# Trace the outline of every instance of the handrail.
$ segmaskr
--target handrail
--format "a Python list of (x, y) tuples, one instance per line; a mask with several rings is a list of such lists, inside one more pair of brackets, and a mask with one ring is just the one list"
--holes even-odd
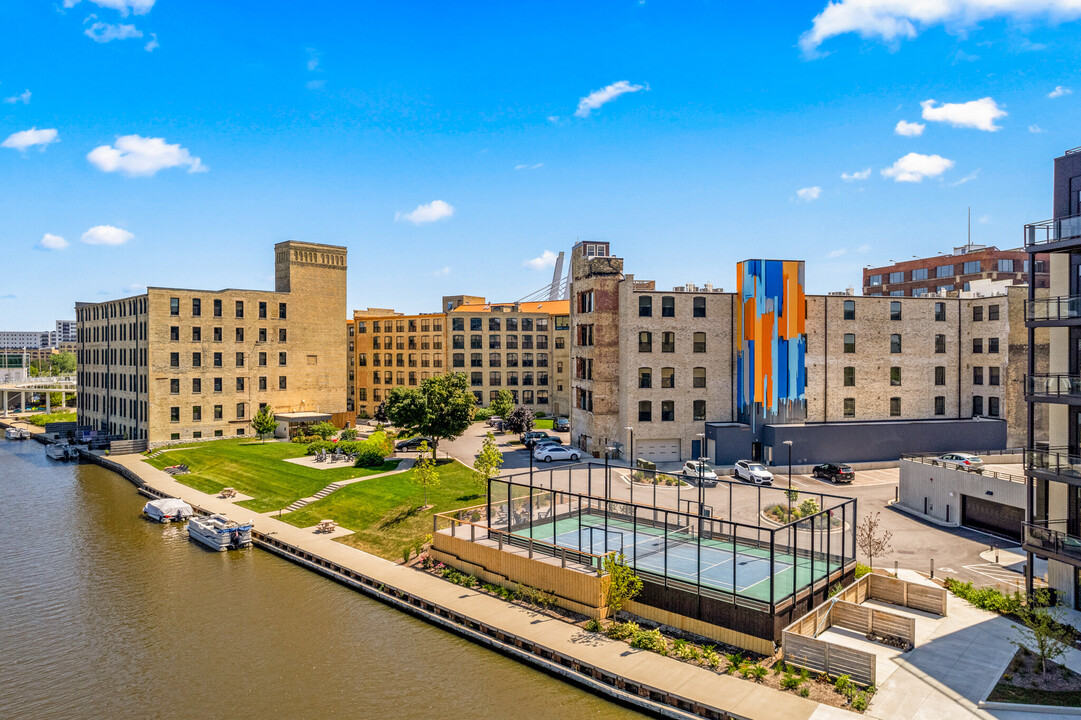
[(1081, 215), (1073, 215), (1054, 218), (1025, 225), (1024, 234), (1025, 247), (1029, 247), (1057, 242), (1064, 240), (1081, 237)]
[(1081, 296), (1058, 296), (1025, 301), (1025, 318), (1030, 321), (1048, 321), (1081, 318)]
[(981, 476), (1004, 480), (1011, 482), (1026, 483), (1027, 479), (1026, 477), (998, 471), (989, 471), (984, 469), (970, 470), (966, 470), (961, 464), (950, 461), (937, 461), (937, 456), (931, 457), (927, 457), (911, 455), (902, 455), (901, 459), (928, 465), (934, 465), (957, 470), (961, 472), (972, 472)]
[(1077, 395), (1081, 396), (1081, 374), (1071, 373), (1038, 373), (1025, 376), (1025, 393), (1031, 395), (1037, 395), (1070, 396)]
[(1045, 522), (1023, 523), (1023, 543), (1035, 546), (1052, 553), (1074, 557), (1081, 558), (1081, 538), (1050, 527), (1050, 522)]

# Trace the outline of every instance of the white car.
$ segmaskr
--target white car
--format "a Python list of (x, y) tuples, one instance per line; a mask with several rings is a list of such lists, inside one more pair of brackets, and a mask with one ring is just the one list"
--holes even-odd
[(576, 449), (567, 447), (560, 445), (546, 444), (538, 447), (534, 450), (533, 457), (544, 462), (550, 462), (553, 460), (565, 460), (578, 461), (580, 457), (580, 451)]
[(982, 473), (983, 469), (983, 460), (974, 454), (955, 452), (953, 453), (946, 453), (936, 458), (931, 459), (930, 463), (933, 465), (941, 465), (954, 468), (978, 473)]
[(689, 460), (685, 464), (682, 470), (683, 476), (696, 481), (701, 476), (704, 486), (712, 487), (716, 485), (718, 477), (715, 471), (706, 463), (694, 460)]
[(774, 475), (769, 471), (760, 463), (747, 460), (740, 460), (735, 463), (735, 474), (738, 479), (745, 480), (759, 485), (764, 484), (772, 484)]

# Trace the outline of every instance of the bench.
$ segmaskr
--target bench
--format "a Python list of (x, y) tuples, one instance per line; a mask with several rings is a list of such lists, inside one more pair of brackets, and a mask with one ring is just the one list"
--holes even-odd
[(229, 498), (236, 497), (238, 493), (235, 488), (230, 487), (226, 487), (221, 491), (220, 496), (222, 498)]

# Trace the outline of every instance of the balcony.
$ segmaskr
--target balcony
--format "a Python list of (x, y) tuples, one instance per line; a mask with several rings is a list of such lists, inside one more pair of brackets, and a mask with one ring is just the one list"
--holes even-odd
[(1067, 560), (1075, 564), (1081, 564), (1081, 537), (1074, 536), (1065, 532), (1065, 521), (1051, 521), (1035, 524), (1023, 524), (1023, 548), (1027, 550), (1042, 556), (1053, 556), (1059, 559)]
[(1081, 485), (1081, 454), (1071, 453), (1068, 448), (1042, 448), (1032, 449), (1025, 449), (1025, 464), (1026, 474), (1075, 485)]
[(1060, 323), (1069, 324), (1076, 324), (1068, 321), (1076, 321), (1081, 324), (1081, 296), (1058, 296), (1044, 299), (1032, 300), (1026, 300), (1025, 305), (1026, 319), (1028, 326), (1037, 326), (1052, 325)]
[(1068, 248), (1072, 246), (1081, 244), (1081, 214), (1053, 219), (1031, 224), (1025, 225), (1025, 246), (1027, 250), (1045, 252)]
[(1065, 403), (1081, 403), (1081, 375), (1060, 373), (1062, 374), (1038, 374), (1025, 376), (1025, 386), (1026, 400), (1035, 401)]

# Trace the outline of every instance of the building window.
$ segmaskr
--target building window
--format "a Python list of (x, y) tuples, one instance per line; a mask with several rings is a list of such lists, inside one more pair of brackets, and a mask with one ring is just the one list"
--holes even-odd
[(180, 409), (178, 406), (170, 407), (170, 422), (179, 422), (179, 415)]
[(260, 376), (258, 379), (258, 389), (261, 391), (267, 391), (267, 376)]
[(258, 352), (258, 365), (261, 367), (265, 367), (267, 364), (267, 352)]
[(192, 411), (193, 417), (192, 415), (192, 420), (197, 422), (201, 420), (201, 406), (193, 406)]
[(914, 288), (912, 292), (912, 297), (923, 297), (929, 294), (928, 288), (923, 287)]
[(647, 389), (652, 388), (652, 369), (644, 367), (639, 369), (638, 374), (638, 387), (642, 389)]
[(868, 279), (868, 286), (874, 287), (882, 285), (882, 277), (879, 273), (874, 275), (870, 275)]
[(983, 396), (973, 396), (972, 403), (972, 416), (978, 416), (983, 415)]
[(179, 302), (180, 302), (178, 297), (170, 298), (170, 316), (179, 316)]
[(901, 345), (901, 334), (891, 334), (890, 339), (890, 350), (891, 354), (896, 354), (902, 352)]
[(941, 302), (935, 302), (935, 321), (941, 322), (946, 320), (945, 303)]
[(973, 260), (964, 262), (962, 274), (978, 274), (981, 270), (981, 265), (979, 260)]
[(662, 368), (661, 379), (661, 388), (675, 388), (675, 369), (670, 367), (668, 368)]
[(979, 366), (972, 367), (973, 373), (973, 377), (972, 381), (973, 385), (983, 385), (983, 368)]
[(639, 317), (652, 317), (652, 297), (647, 295), (640, 295), (638, 303)]
[(937, 386), (944, 386), (946, 383), (945, 378), (946, 370), (945, 366), (936, 366), (934, 369), (934, 384)]
[(983, 321), (983, 306), (976, 305), (972, 307), (972, 318), (973, 322)]
[(216, 377), (213, 381), (213, 386), (214, 392), (222, 392), (222, 378)]
[(845, 366), (843, 369), (843, 386), (855, 386), (855, 366)]
[(192, 298), (192, 317), (201, 317), (201, 298)]
[[(675, 306), (674, 297), (670, 296), (662, 296), (662, 308), (661, 317), (675, 317)], [(662, 420), (663, 418), (663, 408), (662, 410)]]
[(988, 339), (988, 353), (993, 353), (997, 354), (999, 351), (999, 338), (996, 337)]
[(892, 366), (890, 369), (890, 386), (901, 386), (901, 368), (898, 366)]
[(471, 353), (470, 367), (483, 367), (483, 353)]
[(988, 397), (988, 415), (991, 417), (999, 417), (1000, 413), (1000, 399), (997, 397)]
[(222, 328), (220, 327), (213, 327), (213, 342), (222, 342), (223, 337)]
[(697, 332), (693, 334), (693, 352), (698, 353), (706, 353), (706, 333), (702, 332)]
[(993, 304), (988, 307), (988, 321), (996, 321), (1000, 319), (1000, 309), (998, 304)]
[(889, 273), (889, 283), (901, 283), (905, 282), (905, 273), (902, 271), (897, 271)]
[(889, 293), (890, 296), (901, 297), (905, 295), (905, 291), (903, 290), (891, 290)]
[(236, 377), (236, 392), (243, 392), (245, 389), (245, 377)]
[[(287, 366), (287, 352), (279, 352), (279, 356), (278, 360), (279, 366)], [(387, 364), (390, 365), (389, 361)]]
[(192, 392), (196, 394), (201, 393), (201, 378), (192, 378)]
[(843, 337), (844, 353), (855, 353), (855, 334), (851, 333), (846, 333)]
[(244, 342), (244, 328), (238, 326), (235, 330), (235, 342)]
[(170, 355), (170, 367), (179, 367), (179, 352), (171, 352)]
[(452, 356), (452, 367), (458, 368), (465, 367), (464, 353), (454, 353)]
[(501, 386), (502, 382), (501, 373), (497, 371), (493, 371), (489, 373), (489, 385), (496, 386)]
[(922, 281), (928, 279), (928, 268), (917, 268), (912, 271), (912, 281)]
[(891, 417), (899, 417), (901, 414), (901, 397), (891, 397), (889, 402), (890, 404), (890, 411), (889, 413)]
[(667, 422), (674, 421), (674, 401), (661, 401), (661, 422)]
[(851, 300), (845, 300), (843, 303), (843, 318), (846, 320), (854, 320), (856, 312), (855, 305), (855, 301)]
[(692, 302), (693, 304), (693, 317), (700, 318), (706, 317), (706, 297), (694, 297)]
[(592, 290), (588, 291), (578, 293), (578, 312), (583, 313), (589, 313), (593, 312), (594, 306), (594, 295)]
[(245, 361), (243, 352), (237, 352), (235, 360), (236, 363), (236, 367), (243, 367)]
[(855, 398), (848, 397), (843, 399), (843, 417), (855, 417)]
[(697, 367), (693, 369), (693, 377), (692, 386), (696, 388), (706, 388), (706, 368), (702, 367)]
[(192, 327), (192, 342), (201, 342), (201, 328), (197, 326)]
[(201, 367), (201, 352), (193, 352), (192, 357), (192, 363), (193, 367)]
[(935, 267), (935, 277), (937, 278), (950, 277), (954, 275), (954, 267), (951, 263), (950, 265), (943, 265)]
[(1014, 259), (998, 259), (996, 265), (997, 271), (1000, 272), (1010, 273), (1014, 272)]
[(261, 320), (267, 318), (267, 303), (264, 301), (260, 301), (258, 304), (258, 316)]
[(651, 422), (652, 418), (652, 405), (651, 401), (640, 401), (638, 404), (638, 418), (639, 422)]
[(663, 332), (661, 340), (661, 353), (674, 353), (675, 349), (675, 332)]
[(174, 378), (170, 380), (170, 394), (179, 394), (179, 378)]
[(973, 338), (972, 347), (972, 351), (975, 355), (983, 352), (983, 343), (982, 338)]
[(701, 421), (705, 420), (706, 412), (706, 400), (693, 400), (693, 415), (692, 419), (696, 421)]
[(278, 386), (279, 390), (283, 390), (287, 389), (287, 376), (279, 376), (279, 382)]
[(652, 333), (647, 331), (641, 331), (639, 334), (639, 352), (647, 353), (652, 352)]
[(902, 318), (901, 302), (897, 301), (891, 301), (890, 306), (890, 321), (900, 321)]
[(235, 318), (244, 318), (244, 302), (238, 299), (235, 303)]
[[(236, 419), (245, 419), (245, 403), (241, 402), (236, 404)], [(238, 434), (242, 434), (242, 428), (238, 428)]]
[(223, 419), (223, 405), (215, 405), (213, 408), (213, 417), (215, 420), (219, 420)]
[(996, 366), (988, 367), (988, 384), (992, 386), (999, 386), (1001, 377), (1001, 369)]
[(934, 338), (934, 353), (941, 354), (946, 352), (946, 338), (944, 334), (936, 334)]
[(179, 341), (180, 331), (179, 326), (170, 326), (170, 341)]
[(279, 319), (287, 319), (287, 303), (281, 302), (278, 307)]

